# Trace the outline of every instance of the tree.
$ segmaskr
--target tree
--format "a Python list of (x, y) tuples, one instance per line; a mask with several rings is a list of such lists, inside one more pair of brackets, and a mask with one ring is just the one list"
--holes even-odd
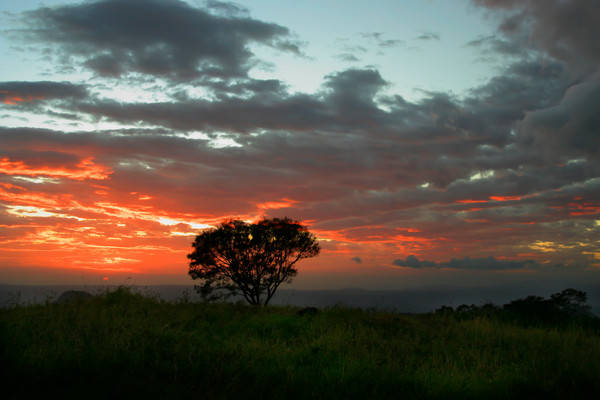
[(587, 294), (588, 293), (570, 288), (569, 289), (565, 289), (559, 293), (551, 294), (551, 300), (555, 307), (568, 316), (585, 315), (588, 313), (591, 308), (587, 303)]
[(545, 299), (538, 296), (529, 296), (523, 299), (516, 300), (504, 305), (504, 309), (509, 311), (515, 316), (528, 323), (539, 323), (548, 324), (563, 323), (571, 321), (575, 318), (590, 316), (590, 307), (587, 303), (587, 295), (585, 292), (573, 289), (566, 289), (562, 291), (551, 295), (550, 299)]
[(250, 224), (240, 220), (225, 220), (216, 228), (207, 230), (196, 236), (195, 240), (192, 244), (194, 251), (186, 256), (190, 259), (189, 274), (193, 279), (203, 280), (203, 285), (196, 285), (196, 289), (205, 299), (213, 300), (241, 293), (251, 305), (267, 305), (282, 282), (289, 283), (297, 274), (296, 263), (300, 260), (318, 255), (320, 248), (315, 236), (308, 232), (307, 228), (299, 223), (288, 218), (265, 219)]

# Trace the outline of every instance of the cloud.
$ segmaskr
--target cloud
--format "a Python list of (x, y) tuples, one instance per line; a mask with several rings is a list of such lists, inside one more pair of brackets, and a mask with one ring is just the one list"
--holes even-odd
[(331, 95), (327, 98), (335, 102), (359, 102), (365, 104), (371, 104), (375, 95), (384, 87), (388, 84), (381, 76), (378, 70), (372, 69), (349, 69), (337, 73), (331, 74), (326, 77), (325, 87), (331, 90)]
[(476, 258), (472, 259), (468, 257), (461, 259), (452, 259), (448, 262), (440, 263), (439, 268), (464, 269), (502, 270), (515, 270), (539, 268), (539, 264), (537, 262), (530, 260), (498, 260), (491, 256), (486, 258)]
[(277, 24), (261, 22), (245, 15), (239, 16), (238, 7), (224, 3), (211, 3), (211, 8), (225, 11), (217, 15), (177, 0), (102, 0), (72, 5), (40, 8), (24, 14), (23, 21), (25, 28), (17, 32), (22, 36), (41, 45), (58, 46), (59, 56), (68, 63), (77, 61), (100, 76), (120, 78), (135, 73), (179, 80), (193, 80), (207, 75), (217, 77), (246, 77), (251, 64), (255, 59), (249, 45), (255, 42), (282, 51), (300, 54), (299, 45), (291, 37), (288, 29)]
[(383, 39), (384, 34), (381, 32), (365, 32), (360, 34), (363, 38), (371, 41), (375, 43), (378, 47), (383, 48), (392, 48), (404, 45), (405, 41), (398, 39)]
[[(120, 123), (142, 123), (149, 126), (160, 126), (181, 131), (222, 130), (227, 132), (248, 133), (258, 129), (275, 129), (310, 130), (327, 123), (330, 118), (324, 110), (319, 107), (320, 103), (312, 97), (300, 94), (281, 98), (257, 97), (249, 99), (229, 98), (222, 101), (213, 101), (197, 99), (191, 99), (175, 103), (171, 102), (153, 103), (122, 103), (112, 100), (103, 100), (79, 105), (78, 111), (95, 116), (109, 118)], [(230, 118), (233, 114), (237, 118)]]
[(414, 255), (408, 255), (405, 260), (399, 259), (393, 261), (393, 264), (397, 266), (417, 269), (426, 268), (432, 268), (436, 267), (436, 263), (429, 261), (421, 261), (417, 259)]
[(497, 52), (509, 48), (514, 49), (503, 53), (511, 53), (519, 58), (506, 71), (515, 72), (515, 65), (524, 65), (524, 59), (535, 57), (540, 60), (540, 67), (535, 71), (538, 97), (547, 101), (537, 106), (522, 107), (523, 116), (516, 125), (523, 146), (530, 146), (552, 158), (584, 156), (598, 158), (600, 143), (597, 133), (600, 128), (600, 122), (592, 105), (598, 102), (598, 89), (600, 85), (600, 44), (588, 38), (600, 35), (600, 28), (597, 22), (600, 17), (600, 7), (592, 2), (576, 0), (566, 1), (553, 0), (544, 2), (532, 1), (506, 1), (474, 0), (475, 4), (486, 8), (500, 19), (498, 36), (482, 39), (476, 45), (486, 42)]
[(248, 9), (238, 4), (231, 3), (212, 0), (206, 2), (207, 8), (214, 12), (222, 14), (229, 17), (233, 16), (240, 17), (247, 17), (251, 14)]
[(340, 53), (333, 56), (334, 57), (339, 60), (345, 62), (359, 62), (360, 60), (357, 56), (351, 53)]
[(441, 38), (439, 34), (439, 33), (431, 31), (423, 31), (417, 38), (416, 36), (416, 40), (427, 41), (433, 41), (431, 40), (439, 41)]
[[(481, 2), (500, 20), (497, 34), (472, 46), (497, 57), (497, 75), (460, 96), (444, 92), (423, 92), (420, 100), (413, 102), (387, 92), (392, 84), (374, 67), (346, 69), (329, 73), (315, 93), (291, 92), (284, 82), (247, 77), (248, 70), (257, 60), (250, 47), (256, 43), (278, 48), (295, 45), (287, 28), (249, 18), (247, 10), (231, 4), (210, 2), (208, 11), (175, 1), (148, 1), (137, 15), (132, 12), (138, 1), (95, 1), (57, 8), (43, 8), (29, 14), (39, 25), (24, 32), (58, 53), (93, 69), (99, 76), (85, 82), (0, 82), (2, 111), (16, 113), (35, 109), (35, 118), (53, 122), (43, 130), (25, 122), (19, 127), (0, 126), (0, 198), (4, 212), (0, 234), (12, 240), (0, 245), (28, 247), (34, 242), (57, 251), (67, 242), (79, 251), (93, 253), (100, 247), (101, 259), (140, 259), (139, 243), (158, 253), (177, 254), (187, 247), (195, 226), (215, 223), (225, 217), (289, 216), (309, 222), (331, 254), (343, 254), (343, 260), (384, 265), (394, 258), (396, 266), (419, 269), (438, 268), (500, 270), (541, 269), (545, 260), (566, 265), (592, 265), (600, 252), (596, 238), (600, 232), (598, 140), (598, 78), (588, 44), (573, 44), (573, 50), (584, 53), (581, 58), (553, 49), (538, 34), (532, 42), (523, 41), (523, 35), (544, 22), (547, 15), (556, 15), (561, 30), (567, 28), (559, 14), (543, 11), (530, 2)], [(116, 84), (113, 75), (123, 78), (145, 75), (149, 80), (135, 88), (157, 96), (122, 100), (111, 93)], [(364, 36), (371, 40), (383, 45), (381, 33)], [(448, 254), (470, 255), (445, 262), (425, 261), (449, 259)], [(122, 79), (119, 88), (128, 88), (128, 79)], [(145, 24), (153, 17), (159, 22), (150, 27)], [(568, 41), (581, 40), (572, 32)], [(65, 122), (64, 114), (78, 117)]]
[(13, 81), (9, 82), (0, 82), (0, 102), (6, 105), (22, 105), (43, 100), (68, 99), (81, 99), (87, 97), (88, 93), (86, 87), (82, 85), (63, 82), (41, 81), (37, 82), (26, 82)]
[(528, 112), (523, 120), (518, 124), (523, 133), (523, 140), (532, 139), (535, 146), (551, 152), (554, 157), (558, 155), (566, 156), (570, 152), (573, 156), (586, 155), (600, 160), (600, 117), (597, 106), (600, 102), (600, 71), (597, 76), (570, 87), (558, 104), (548, 108)]
[[(539, 46), (555, 58), (566, 62), (572, 66), (584, 66), (583, 71), (589, 70), (591, 63), (597, 63), (600, 57), (600, 44), (588, 38), (600, 35), (600, 28), (597, 23), (600, 13), (600, 7), (593, 2), (582, 0), (571, 0), (567, 1), (553, 0), (542, 2), (533, 0), (521, 1), (473, 0), (474, 4), (492, 9), (502, 9), (509, 12), (501, 14), (502, 22), (499, 27), (501, 32), (509, 36), (524, 32), (528, 34), (528, 41)], [(577, 20), (577, 24), (572, 23)]]
[[(245, 86), (235, 90), (253, 93), (247, 96), (224, 96), (218, 99), (205, 99), (191, 98), (183, 94), (178, 94), (179, 102), (126, 103), (105, 99), (96, 99), (79, 103), (68, 111), (88, 114), (94, 118), (108, 118), (121, 123), (140, 123), (151, 126), (157, 126), (184, 131), (215, 130), (245, 134), (264, 129), (272, 130), (309, 131), (319, 130), (336, 131), (370, 131), (370, 127), (379, 125), (385, 127), (387, 119), (393, 123), (393, 118), (386, 117), (385, 113), (376, 106), (375, 95), (388, 84), (375, 69), (350, 69), (326, 76), (322, 94), (289, 94), (283, 91), (278, 81), (256, 81), (246, 82)], [(227, 90), (231, 95), (234, 91), (230, 86), (217, 88), (215, 85), (214, 90)]]
[(57, 168), (50, 165), (39, 165), (41, 166), (29, 165), (23, 161), (23, 153), (16, 161), (12, 161), (9, 157), (0, 158), (0, 174), (38, 177), (43, 176), (47, 176), (55, 178), (62, 177), (79, 180), (88, 179), (96, 179), (98, 180), (107, 179), (111, 172), (107, 168), (100, 165), (96, 165), (91, 157), (81, 160), (74, 166), (65, 166), (64, 159), (76, 158), (72, 155), (50, 152), (34, 154), (36, 159), (41, 158), (45, 160), (56, 158), (60, 158), (60, 166)]
[(460, 259), (452, 258), (450, 261), (437, 263), (432, 261), (418, 260), (415, 256), (411, 255), (403, 259), (393, 260), (393, 264), (397, 266), (416, 269), (428, 268), (447, 269), (454, 269), (459, 270), (463, 269), (472, 270), (522, 270), (539, 269), (543, 267), (540, 263), (532, 260), (499, 260), (491, 256), (484, 258), (471, 258), (467, 257)]

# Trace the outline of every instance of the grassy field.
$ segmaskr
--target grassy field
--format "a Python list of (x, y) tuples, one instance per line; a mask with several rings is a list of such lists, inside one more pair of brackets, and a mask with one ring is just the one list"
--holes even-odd
[(558, 326), (526, 326), (492, 317), (457, 318), (446, 314), (407, 315), (333, 307), (321, 310), (318, 314), (299, 316), (295, 307), (253, 307), (240, 304), (167, 303), (122, 287), (83, 302), (21, 306), (0, 310), (0, 350), (4, 398), (100, 398), (299, 399), (318, 398), (341, 399), (503, 399), (516, 398), (539, 399), (600, 399), (600, 332), (598, 328), (574, 323)]

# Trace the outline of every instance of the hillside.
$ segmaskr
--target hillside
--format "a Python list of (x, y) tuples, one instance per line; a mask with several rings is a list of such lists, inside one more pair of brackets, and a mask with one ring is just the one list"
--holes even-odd
[(248, 399), (253, 398), (402, 398), (413, 399), (488, 398), (599, 398), (600, 388), (597, 373), (600, 369), (600, 332), (597, 325), (571, 323), (554, 326), (539, 325), (529, 326), (509, 320), (481, 315), (462, 317), (440, 313), (411, 315), (337, 307), (324, 308), (313, 315), (297, 315), (300, 308), (292, 306), (251, 307), (243, 304), (216, 304), (160, 301), (125, 288), (118, 288), (86, 301), (63, 304), (41, 304), (0, 310), (0, 336), (2, 364), (11, 366), (4, 374), (4, 387), (10, 398), (208, 398)]

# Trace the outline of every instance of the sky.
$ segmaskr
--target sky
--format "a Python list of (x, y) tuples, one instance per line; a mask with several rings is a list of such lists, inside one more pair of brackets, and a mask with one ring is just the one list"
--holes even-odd
[(252, 221), (265, 217), (288, 217), (303, 222), (318, 238), (322, 248), (320, 256), (301, 262), (293, 287), (314, 289), (352, 287), (387, 289), (446, 284), (554, 283), (563, 286), (600, 280), (600, 41), (600, 3), (586, 0), (325, 1), (258, 0), (237, 2), (160, 0), (45, 1), (23, 0), (2, 5), (0, 40), (0, 282), (15, 284), (129, 282), (144, 284), (190, 284), (187, 255), (195, 235), (229, 217)]

